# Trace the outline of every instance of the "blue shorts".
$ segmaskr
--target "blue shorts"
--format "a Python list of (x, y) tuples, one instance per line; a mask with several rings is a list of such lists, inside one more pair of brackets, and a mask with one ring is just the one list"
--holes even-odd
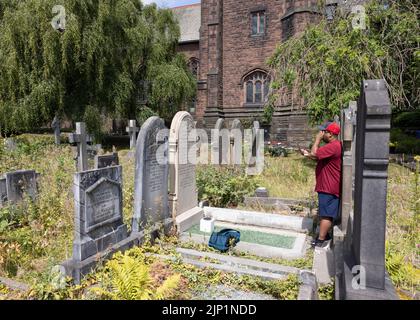
[(318, 192), (319, 208), (319, 216), (322, 217), (327, 217), (332, 218), (337, 221), (339, 214), (339, 210), (340, 200), (337, 196), (330, 194)]

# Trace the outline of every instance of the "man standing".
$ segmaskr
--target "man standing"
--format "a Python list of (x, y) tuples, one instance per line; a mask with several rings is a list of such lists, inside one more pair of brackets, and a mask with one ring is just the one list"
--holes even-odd
[[(314, 143), (310, 152), (302, 149), (301, 151), (304, 156), (317, 161), (316, 172), (316, 185), (315, 190), (318, 194), (319, 206), (320, 227), (319, 236), (312, 243), (313, 246), (322, 246), (324, 242), (331, 239), (328, 233), (333, 223), (338, 217), (339, 212), (341, 171), (342, 155), (342, 147), (338, 137), (340, 130), (339, 124), (328, 122), (324, 125), (319, 127), (321, 131), (317, 135)], [(320, 147), (321, 140), (326, 143), (324, 146)]]

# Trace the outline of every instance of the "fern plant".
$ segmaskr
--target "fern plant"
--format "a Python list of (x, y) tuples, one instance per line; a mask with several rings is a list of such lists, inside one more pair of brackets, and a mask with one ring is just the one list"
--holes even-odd
[(93, 292), (106, 299), (119, 300), (158, 300), (170, 298), (174, 291), (178, 286), (180, 282), (180, 275), (176, 274), (169, 277), (158, 287), (150, 274), (150, 267), (143, 262), (140, 256), (133, 257), (128, 254), (117, 254), (114, 258), (107, 263), (104, 272), (104, 286), (91, 289)]

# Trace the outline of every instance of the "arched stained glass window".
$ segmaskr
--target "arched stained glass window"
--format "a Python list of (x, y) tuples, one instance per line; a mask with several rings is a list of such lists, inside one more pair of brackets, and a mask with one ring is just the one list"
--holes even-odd
[(269, 88), (270, 82), (269, 78), (267, 74), (261, 71), (256, 71), (246, 77), (244, 82), (245, 100), (247, 104), (261, 104), (265, 102), (269, 92)]

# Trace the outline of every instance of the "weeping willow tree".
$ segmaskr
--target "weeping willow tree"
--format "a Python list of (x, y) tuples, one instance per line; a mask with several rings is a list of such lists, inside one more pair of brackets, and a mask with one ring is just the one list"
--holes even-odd
[(356, 100), (360, 93), (360, 87), (362, 79), (385, 79), (389, 90), (392, 103), (396, 110), (407, 110), (419, 108), (420, 100), (419, 78), (420, 56), (420, 47), (419, 7), (416, 0), (388, 0), (386, 5), (381, 1), (371, 1), (365, 4), (366, 14), (365, 18), (366, 28), (354, 28), (355, 15), (337, 15), (332, 22), (322, 20), (319, 24), (311, 26), (302, 33), (279, 45), (268, 63), (274, 71), (273, 89), (277, 94), (273, 94), (265, 110), (267, 117), (272, 115), (277, 95), (287, 88), (293, 87), (306, 101), (306, 110), (313, 123), (332, 117), (351, 100)]
[[(139, 111), (139, 97), (147, 95), (147, 107), (166, 118), (170, 118), (183, 102), (195, 94), (195, 80), (188, 70), (185, 58), (176, 52), (176, 47), (180, 34), (179, 26), (171, 11), (167, 9), (159, 9), (154, 5), (144, 5), (138, 0), (67, 0), (63, 3), (65, 11), (52, 12), (57, 0), (0, 0), (0, 125), (3, 131), (17, 131), (30, 130), (51, 121), (55, 114), (63, 115), (72, 120), (81, 120), (86, 116), (92, 119), (92, 114), (105, 115), (121, 118), (134, 117)], [(60, 32), (53, 28), (51, 23), (59, 14), (65, 24), (65, 32)]]

